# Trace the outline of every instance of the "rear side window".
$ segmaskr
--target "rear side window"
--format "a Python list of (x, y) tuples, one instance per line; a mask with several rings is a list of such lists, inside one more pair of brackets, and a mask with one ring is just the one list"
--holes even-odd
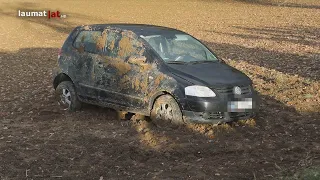
[(73, 46), (78, 49), (81, 48), (83, 48), (84, 51), (92, 53), (96, 53), (100, 52), (100, 48), (99, 50), (97, 44), (97, 40), (100, 36), (101, 38), (102, 32), (100, 31), (81, 31), (74, 42)]
[(117, 32), (112, 31), (108, 31), (106, 41), (105, 47), (104, 54), (111, 57), (117, 57), (118, 45), (120, 37), (121, 38)]
[(73, 44), (73, 46), (79, 50), (91, 53), (100, 54), (106, 55), (110, 57), (118, 57), (125, 60), (130, 56), (135, 55), (141, 55), (143, 48), (142, 43), (133, 36), (131, 32), (127, 31), (118, 32), (111, 30), (106, 30), (102, 32), (100, 31), (81, 31), (76, 38)]

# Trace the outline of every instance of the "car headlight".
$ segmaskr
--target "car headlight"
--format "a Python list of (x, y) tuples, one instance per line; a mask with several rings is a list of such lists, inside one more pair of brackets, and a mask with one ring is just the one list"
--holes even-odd
[(215, 97), (216, 95), (211, 89), (205, 86), (193, 85), (191, 86), (189, 86), (185, 87), (185, 95), (191, 96), (202, 97)]

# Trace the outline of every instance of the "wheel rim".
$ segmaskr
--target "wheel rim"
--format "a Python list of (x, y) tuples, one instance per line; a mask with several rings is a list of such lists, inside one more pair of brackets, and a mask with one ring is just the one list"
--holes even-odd
[(71, 94), (69, 90), (65, 88), (64, 89), (63, 87), (62, 92), (60, 96), (60, 101), (62, 105), (63, 106), (67, 108), (70, 107), (71, 103)]
[(160, 106), (158, 110), (158, 118), (170, 121), (174, 120), (173, 119), (173, 111), (171, 106), (170, 108), (170, 105), (166, 103), (162, 103), (164, 104), (160, 104)]

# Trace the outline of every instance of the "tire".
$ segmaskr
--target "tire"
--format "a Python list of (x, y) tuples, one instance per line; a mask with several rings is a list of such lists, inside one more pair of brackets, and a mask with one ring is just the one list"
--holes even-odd
[(55, 96), (58, 101), (59, 104), (64, 110), (73, 111), (73, 112), (81, 109), (81, 103), (78, 99), (77, 94), (75, 90), (75, 88), (72, 82), (68, 81), (62, 81), (57, 87), (55, 91)]
[(151, 111), (150, 117), (153, 122), (155, 122), (155, 124), (160, 125), (167, 123), (170, 123), (174, 125), (181, 125), (185, 124), (184, 120), (183, 119), (182, 113), (178, 104), (174, 98), (170, 95), (163, 95), (159, 97), (158, 97), (155, 102)]

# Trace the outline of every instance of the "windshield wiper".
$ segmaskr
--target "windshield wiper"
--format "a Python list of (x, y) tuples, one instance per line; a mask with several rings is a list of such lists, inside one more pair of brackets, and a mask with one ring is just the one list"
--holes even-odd
[(214, 63), (218, 61), (205, 60), (201, 60), (203, 61), (191, 61), (190, 63), (194, 64), (203, 63), (214, 62)]
[(188, 62), (180, 61), (166, 61), (166, 63), (171, 64), (186, 64)]

